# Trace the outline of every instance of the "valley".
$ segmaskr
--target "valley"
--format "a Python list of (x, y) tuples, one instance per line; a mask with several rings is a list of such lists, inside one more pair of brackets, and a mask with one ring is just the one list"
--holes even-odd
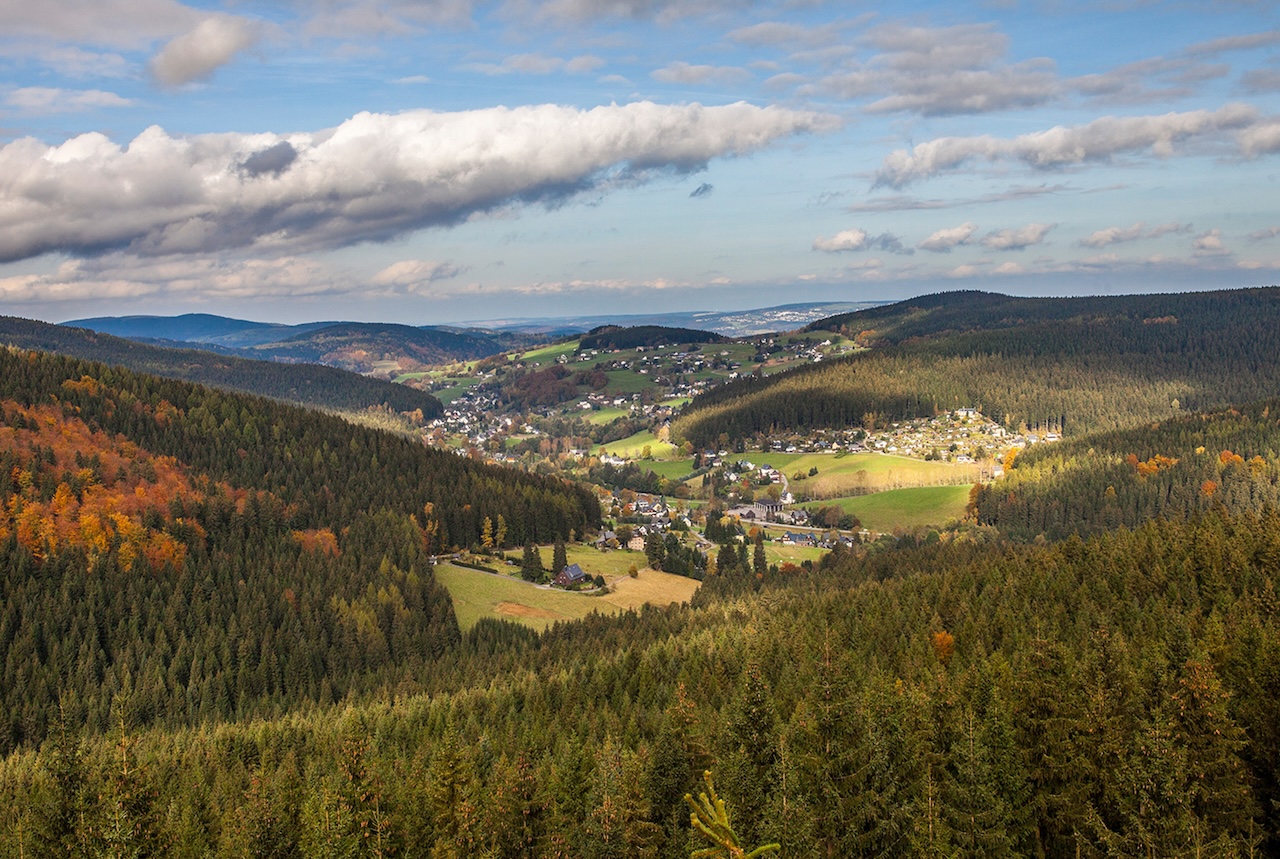
[[(1268, 655), (1280, 646), (1280, 393), (1266, 358), (1280, 321), (1275, 290), (1095, 300), (1018, 299), (1016, 324), (1003, 296), (935, 295), (743, 339), (685, 329), (611, 328), (391, 371), (405, 396), (439, 398), (438, 411), (407, 400), (331, 411), (86, 360), (83, 334), (39, 333), (60, 355), (17, 342), (0, 352), (0, 532), (5, 658), (0, 711), (0, 855), (82, 855), (124, 844), (135, 855), (334, 855), (599, 855), (602, 843), (628, 844), (621, 856), (685, 857), (693, 849), (682, 798), (710, 768), (746, 840), (790, 844), (799, 855), (985, 855), (1103, 855), (1116, 838), (1160, 856), (1210, 844), (1219, 856), (1275, 852), (1280, 746), (1272, 711), (1280, 680)], [(262, 373), (311, 365), (246, 361), (226, 383)], [(1153, 779), (1165, 787), (1148, 801), (1132, 798)], [(126, 358), (132, 341), (98, 340)]]

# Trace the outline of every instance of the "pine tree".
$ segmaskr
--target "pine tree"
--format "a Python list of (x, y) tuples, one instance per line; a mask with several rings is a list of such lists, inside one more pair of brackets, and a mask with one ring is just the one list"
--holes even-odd
[(563, 570), (568, 564), (566, 546), (563, 538), (557, 537), (554, 543), (552, 569), (553, 574), (557, 574)]
[(540, 553), (532, 543), (526, 543), (522, 556), (521, 573), (522, 577), (525, 581), (536, 582), (542, 580), (544, 573)]

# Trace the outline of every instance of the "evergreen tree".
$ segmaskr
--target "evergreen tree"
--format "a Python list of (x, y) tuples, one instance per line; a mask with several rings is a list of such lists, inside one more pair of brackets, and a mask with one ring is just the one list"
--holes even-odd
[(557, 536), (553, 549), (553, 558), (551, 570), (553, 574), (557, 574), (563, 570), (568, 565), (566, 545), (563, 539)]
[(526, 581), (534, 582), (541, 581), (544, 575), (540, 552), (532, 543), (526, 543), (522, 556), (521, 571), (522, 578)]

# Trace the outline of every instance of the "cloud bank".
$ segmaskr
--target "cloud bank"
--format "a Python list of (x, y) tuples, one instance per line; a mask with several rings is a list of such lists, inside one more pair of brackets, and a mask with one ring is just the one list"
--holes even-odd
[(332, 130), (284, 135), (210, 134), (176, 138), (153, 126), (123, 147), (99, 133), (83, 134), (55, 147), (27, 137), (0, 148), (0, 261), (14, 261), (58, 250), (79, 256), (119, 248), (143, 256), (250, 248), (282, 253), (386, 240), (426, 227), (451, 225), (498, 207), (536, 203), (556, 205), (580, 193), (639, 183), (660, 174), (700, 170), (713, 158), (747, 154), (793, 134), (831, 130), (836, 120), (823, 114), (739, 103), (714, 107), (639, 103), (582, 110), (553, 105), (443, 113), (421, 110), (391, 115), (360, 113)]

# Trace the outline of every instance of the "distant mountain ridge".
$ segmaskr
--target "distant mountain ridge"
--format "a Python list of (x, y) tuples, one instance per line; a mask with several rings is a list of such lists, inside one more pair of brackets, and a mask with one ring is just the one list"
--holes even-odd
[(607, 314), (571, 317), (517, 318), (476, 321), (466, 323), (491, 330), (566, 335), (583, 333), (605, 325), (686, 328), (708, 331), (731, 337), (741, 337), (794, 330), (816, 320), (863, 309), (877, 307), (887, 303), (878, 301), (829, 301), (796, 303), (763, 308), (729, 311), (692, 311), (646, 314)]
[(256, 322), (206, 314), (189, 314), (173, 317), (151, 316), (102, 317), (71, 321), (66, 324), (147, 343), (174, 348), (200, 349), (260, 360), (322, 364), (364, 374), (394, 375), (419, 369), (425, 365), (477, 359), (542, 342), (546, 338), (518, 332), (497, 332), (471, 328), (403, 325), (405, 324), (329, 321), (290, 325)]
[(439, 416), (444, 409), (437, 399), (421, 391), (328, 366), (274, 362), (226, 355), (204, 350), (167, 347), (69, 326), (0, 316), (0, 343), (126, 367), (131, 370), (274, 398), (325, 409), (356, 411), (383, 404), (400, 413), (421, 409), (425, 418)]

